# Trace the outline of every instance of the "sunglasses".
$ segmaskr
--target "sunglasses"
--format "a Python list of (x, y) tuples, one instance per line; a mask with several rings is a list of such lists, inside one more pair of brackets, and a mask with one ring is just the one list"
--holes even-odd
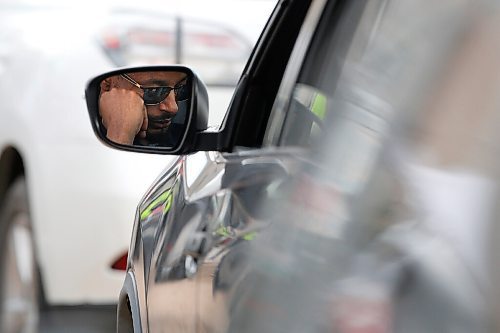
[(120, 75), (130, 83), (143, 91), (143, 98), (145, 106), (150, 106), (157, 105), (161, 103), (165, 100), (172, 90), (174, 90), (175, 97), (176, 101), (183, 101), (188, 99), (189, 97), (188, 89), (186, 84), (179, 84), (173, 87), (165, 86), (161, 86), (149, 87), (143, 86), (138, 83), (126, 74)]

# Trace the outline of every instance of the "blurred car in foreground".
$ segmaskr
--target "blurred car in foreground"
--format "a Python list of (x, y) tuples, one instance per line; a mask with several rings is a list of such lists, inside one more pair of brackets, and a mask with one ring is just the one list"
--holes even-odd
[[(197, 70), (210, 81), (210, 91), (216, 111), (210, 121), (214, 124), (221, 123), (236, 81), (251, 50), (252, 41), (233, 28), (208, 19), (190, 18), (188, 9), (175, 15), (118, 6), (96, 8), (66, 4), (48, 5), (44, 2), (2, 1), (0, 9), (0, 190), (1, 221), (0, 264), (1, 332), (32, 332), (36, 326), (39, 302), (45, 305), (115, 304), (123, 278), (135, 204), (144, 192), (144, 184), (151, 183), (173, 158), (111, 151), (95, 142), (86, 115), (83, 92), (84, 82), (95, 73), (128, 64), (164, 62), (173, 63), (189, 61), (197, 64)], [(210, 63), (203, 63), (203, 55), (211, 51)], [(212, 68), (222, 68), (224, 73), (213, 73)]]
[[(495, 256), (498, 245), (499, 132), (495, 129), (500, 116), (499, 91), (500, 1), (444, 1), (431, 5), (417, 0), (337, 1), (279, 1), (240, 79), (226, 117), (218, 130), (207, 130), (208, 103), (204, 82), (187, 67), (164, 66), (127, 68), (99, 75), (90, 81), (85, 94), (95, 134), (107, 145), (122, 150), (179, 155), (179, 159), (163, 172), (138, 204), (125, 281), (118, 304), (118, 332), (403, 332), (495, 332), (498, 327), (498, 267)], [(168, 138), (143, 134), (150, 141), (120, 141), (111, 118), (120, 122), (129, 118), (119, 114), (125, 107), (149, 113), (171, 102), (172, 114), (163, 128), (172, 135)], [(130, 104), (107, 103), (115, 96), (130, 96)], [(152, 85), (146, 83), (172, 76), (177, 79)], [(124, 83), (109, 89), (102, 89), (109, 80)], [(180, 82), (187, 82), (189, 96), (180, 93)], [(141, 135), (142, 117), (132, 135)]]

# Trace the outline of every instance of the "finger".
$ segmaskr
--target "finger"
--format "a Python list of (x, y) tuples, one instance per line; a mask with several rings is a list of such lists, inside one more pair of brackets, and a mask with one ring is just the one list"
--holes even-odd
[(108, 78), (110, 87), (113, 88), (122, 88), (121, 84), (120, 83), (120, 76), (115, 76)]
[(111, 86), (109, 78), (105, 79), (101, 82), (100, 87), (101, 88), (101, 92), (104, 92), (109, 91)]
[(147, 110), (145, 105), (143, 108), (143, 120), (141, 128), (141, 130), (146, 131), (148, 127), (148, 123)]
[(114, 82), (114, 87), (119, 88), (125, 89), (133, 91), (142, 98), (143, 96), (143, 90), (135, 86), (130, 82), (121, 76), (117, 76)]

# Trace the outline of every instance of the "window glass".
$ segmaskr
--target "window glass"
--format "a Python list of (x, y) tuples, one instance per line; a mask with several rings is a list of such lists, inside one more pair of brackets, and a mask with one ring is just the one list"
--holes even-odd
[[(331, 20), (323, 20), (320, 24), (294, 88), (279, 144), (286, 146), (297, 146), (309, 148), (324, 156), (324, 141), (328, 142), (329, 159), (330, 166), (335, 169), (331, 174), (346, 192), (355, 192), (366, 180), (375, 164), (386, 137), (398, 130), (403, 131), (412, 127), (420, 110), (425, 107), (422, 103), (439, 82), (435, 79), (447, 69), (446, 59), (459, 41), (460, 22), (466, 17), (468, 8), (463, 1), (453, 2), (447, 1), (435, 7), (435, 13), (431, 16), (418, 1), (408, 0), (403, 4), (388, 0), (368, 1), (359, 0), (350, 2), (342, 11), (341, 19), (335, 26)], [(412, 12), (426, 12), (422, 17), (407, 15)], [(408, 131), (403, 137), (410, 140), (412, 131)], [(332, 11), (325, 10), (325, 17), (332, 17)]]
[[(326, 116), (334, 109), (341, 110), (340, 103), (345, 104), (337, 93), (341, 87), (337, 85), (346, 67), (346, 57), (360, 51), (367, 42), (366, 30), (371, 28), (376, 22), (384, 8), (385, 0), (367, 2), (362, 0), (352, 2), (348, 8), (343, 9), (342, 18), (338, 25), (333, 23), (334, 20), (323, 20), (314, 39), (298, 80), (294, 88), (280, 141), (282, 145), (293, 145), (309, 147), (320, 137)], [(376, 115), (357, 111), (352, 107), (343, 113), (350, 118), (354, 118), (368, 128), (381, 126)], [(329, 8), (325, 17), (334, 17), (333, 8)], [(374, 99), (372, 103), (378, 103)]]

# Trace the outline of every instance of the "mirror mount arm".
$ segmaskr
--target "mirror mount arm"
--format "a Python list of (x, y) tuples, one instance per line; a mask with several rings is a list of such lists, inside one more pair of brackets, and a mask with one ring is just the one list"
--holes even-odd
[(222, 132), (216, 132), (202, 131), (195, 134), (193, 149), (195, 151), (224, 151), (224, 147), (222, 143)]

